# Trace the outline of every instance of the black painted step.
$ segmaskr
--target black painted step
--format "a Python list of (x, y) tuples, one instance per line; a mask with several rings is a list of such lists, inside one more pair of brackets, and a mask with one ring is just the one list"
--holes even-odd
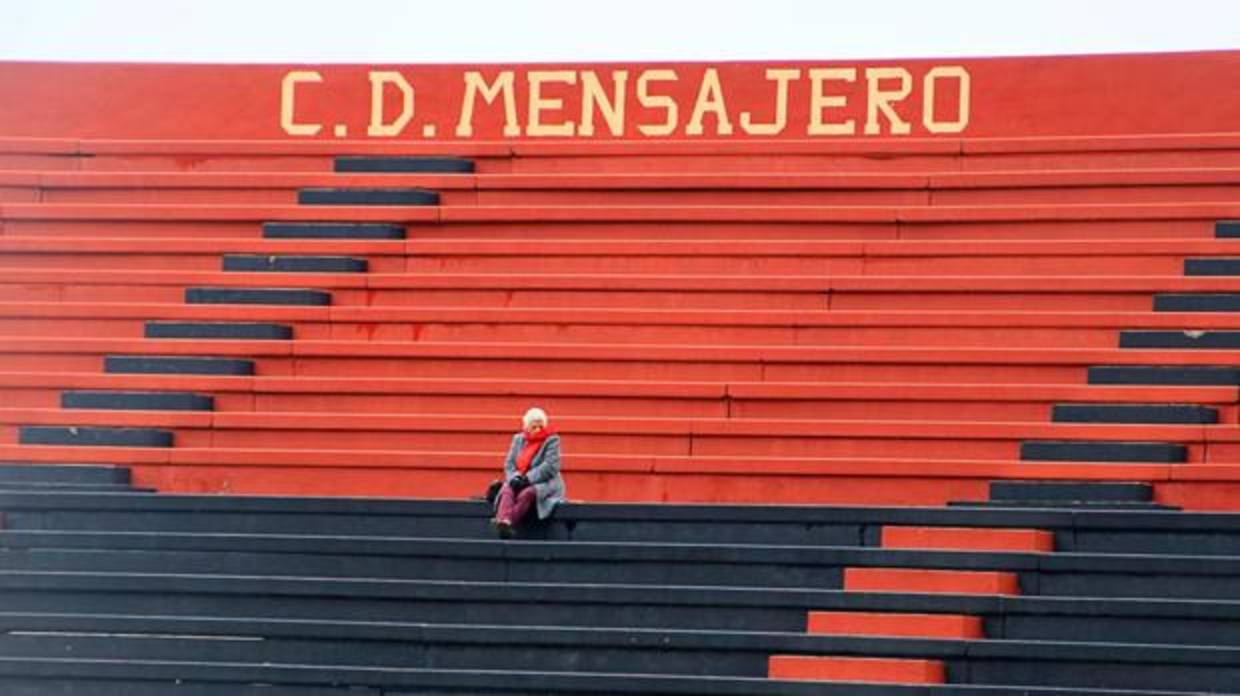
[[(66, 656), (107, 661), (134, 658), (229, 665), (319, 665), (347, 670), (362, 667), (377, 670), (452, 666), (464, 669), (524, 669), (532, 663), (561, 672), (666, 675), (708, 674), (718, 676), (765, 678), (769, 654), (831, 654), (857, 650), (858, 637), (783, 632), (619, 630), (545, 626), (470, 626), (393, 623), (387, 626), (309, 621), (296, 625), (264, 621), (212, 622), (208, 619), (133, 617), (108, 618), (37, 615), (2, 619), (14, 632), (0, 637), (0, 654), (38, 659)], [(969, 683), (1112, 687), (1141, 685), (1158, 688), (1219, 693), (1240, 677), (1238, 649), (1051, 641), (969, 641), (874, 637), (864, 640), (865, 654), (877, 657), (905, 657), (911, 655), (948, 660), (969, 675)], [(263, 640), (237, 640), (236, 636), (254, 636)]]
[(1108, 502), (1146, 503), (1153, 501), (1153, 486), (1147, 483), (1135, 482), (1113, 483), (1109, 482), (1048, 481), (994, 481), (989, 484), (989, 497), (992, 502), (1007, 501), (1021, 501)]
[(54, 492), (80, 494), (85, 493), (107, 493), (111, 494), (120, 493), (151, 492), (151, 489), (138, 489), (125, 484), (101, 484), (54, 483), (20, 482), (8, 482), (0, 481), (0, 491), (21, 493), (26, 492)]
[(0, 464), (0, 482), (72, 483), (79, 484), (128, 484), (130, 480), (130, 471), (126, 468), (109, 465), (81, 464), (55, 464), (7, 462)]
[(307, 289), (269, 288), (232, 288), (192, 287), (185, 290), (185, 301), (190, 304), (257, 304), (280, 305), (308, 305), (321, 306), (331, 304), (331, 292)]
[(1088, 384), (1170, 385), (1201, 386), (1219, 385), (1226, 386), (1240, 385), (1240, 367), (1226, 366), (1163, 366), (1123, 365), (1121, 366), (1092, 366), (1088, 368)]
[(362, 258), (339, 256), (286, 256), (229, 254), (223, 257), (223, 271), (236, 272), (348, 273), (362, 273), (368, 271), (368, 261)]
[(174, 434), (170, 431), (154, 428), (117, 428), (86, 426), (21, 426), (19, 430), (19, 443), (26, 445), (114, 446), (127, 447), (172, 447)]
[(879, 611), (973, 614), (988, 620), (988, 640), (1089, 640), (1093, 642), (1240, 646), (1240, 618), (1232, 601), (1155, 600), (1147, 608), (1122, 599), (1035, 597), (1010, 598), (819, 590), (766, 590), (759, 588), (660, 587), (656, 593), (643, 586), (536, 583), (473, 583), (446, 581), (361, 581), (350, 579), (254, 577), (242, 579), (225, 577), (91, 573), (46, 575), (0, 571), (0, 612), (206, 617), (225, 620), (312, 617), (319, 621), (448, 623), (528, 626), (530, 603), (538, 605), (541, 625), (605, 628), (650, 628), (796, 632), (804, 630), (806, 610)]
[(472, 160), (454, 157), (390, 156), (386, 157), (364, 156), (339, 156), (335, 158), (334, 168), (336, 172), (345, 173), (367, 172), (372, 173), (471, 173), (475, 171), (475, 166)]
[(1120, 333), (1120, 348), (1228, 349), (1240, 348), (1240, 331), (1217, 331), (1213, 330), (1203, 331), (1196, 330), (1186, 331), (1167, 331), (1125, 330)]
[(1190, 276), (1233, 276), (1240, 275), (1240, 259), (1234, 258), (1191, 258), (1184, 261), (1184, 274)]
[(67, 391), (62, 394), (62, 409), (89, 409), (203, 411), (214, 411), (214, 400), (212, 396), (186, 392), (136, 392), (114, 391), (76, 391)]
[(1215, 225), (1215, 236), (1219, 238), (1240, 238), (1240, 221), (1217, 221)]
[(947, 506), (958, 509), (1052, 511), (1059, 510), (1070, 510), (1086, 512), (1174, 512), (1183, 509), (1175, 506), (1153, 503), (1099, 502), (1079, 501), (1050, 501), (1028, 500), (1026, 501), (949, 501)]
[(245, 339), (268, 340), (289, 340), (293, 338), (293, 330), (291, 326), (269, 323), (217, 322), (174, 322), (150, 321), (145, 324), (145, 338), (196, 339)]
[(1054, 404), (1052, 411), (1052, 422), (1102, 423), (1153, 423), (1176, 424), (1218, 424), (1218, 410), (1214, 408), (1190, 404)]
[(1183, 445), (1174, 443), (1154, 442), (1078, 441), (1033, 441), (1021, 442), (1021, 460), (1038, 461), (1085, 461), (1118, 462), (1180, 463), (1187, 461), (1187, 448)]
[(335, 667), (311, 664), (286, 665), (251, 663), (222, 664), (198, 661), (161, 661), (137, 659), (121, 661), (92, 660), (69, 657), (0, 657), (0, 682), (6, 696), (258, 696), (270, 690), (270, 696), (543, 696), (584, 696), (591, 693), (606, 696), (785, 696), (1184, 696), (1184, 691), (1074, 688), (1070, 689), (1027, 686), (957, 685), (908, 685), (847, 682), (786, 681), (762, 678), (548, 671), (531, 664), (515, 670), (392, 667), (388, 668)]
[(252, 375), (256, 372), (254, 360), (208, 357), (123, 356), (105, 356), (104, 372), (118, 374), (188, 374), (211, 375)]
[[(828, 545), (856, 545), (885, 525), (942, 526), (1032, 527), (1070, 531), (1079, 538), (1088, 529), (1201, 529), (1234, 537), (1234, 555), (1240, 556), (1240, 515), (1187, 513), (1171, 521), (1162, 516), (1069, 515), (951, 511), (940, 508), (886, 507), (765, 506), (567, 503), (559, 507), (546, 526), (556, 530), (553, 539), (579, 541), (669, 542)], [(11, 512), (30, 511), (43, 515), (73, 512), (73, 518), (62, 518), (66, 529), (90, 529), (90, 519), (107, 519), (135, 531), (165, 528), (170, 531), (384, 535), (494, 539), (494, 532), (485, 523), (491, 512), (485, 502), (203, 495), (168, 495), (137, 502), (119, 502), (105, 496), (67, 499), (56, 496), (21, 496), (0, 498), (0, 509)]]
[[(561, 506), (546, 526), (521, 531), (521, 540), (735, 545), (740, 544), (798, 545), (807, 547), (877, 545), (884, 525), (1039, 528), (1055, 532), (1059, 551), (1072, 552), (1240, 556), (1240, 514), (1154, 513), (1144, 510), (1027, 510), (876, 507), (579, 504)], [(186, 532), (190, 533), (340, 535), (493, 540), (495, 535), (486, 522), (491, 511), (481, 502), (199, 495), (164, 495), (122, 500), (115, 496), (13, 495), (0, 493), (0, 505), (10, 529), (33, 529)]]
[(380, 223), (287, 223), (269, 222), (263, 224), (263, 237), (270, 239), (354, 239), (377, 240), (399, 240), (406, 238), (406, 228), (403, 224)]
[[(926, 568), (1016, 572), (1025, 591), (1056, 597), (1142, 597), (1225, 600), (1240, 600), (1240, 560), (1234, 556), (1124, 554), (1108, 539), (1094, 540), (1105, 549), (1046, 555), (997, 552), (900, 550), (856, 546), (834, 547), (774, 545), (597, 542), (579, 543), (380, 536), (264, 535), (94, 531), (85, 532), (6, 530), (0, 536), (3, 546), (20, 554), (0, 554), (0, 570), (15, 572), (169, 573), (389, 580), (454, 580), (464, 582), (555, 582), (762, 588), (842, 590), (844, 570), (857, 567)], [(110, 495), (118, 504), (153, 496)], [(1172, 540), (1183, 549), (1187, 536), (1171, 533)], [(1173, 516), (1177, 513), (1144, 513), (1140, 516)]]
[(1191, 294), (1173, 293), (1159, 293), (1154, 296), (1153, 307), (1154, 311), (1175, 312), (1225, 312), (1240, 311), (1240, 294), (1216, 293), (1195, 293)]
[(340, 188), (307, 188), (298, 190), (298, 203), (302, 205), (417, 206), (431, 206), (439, 204), (440, 198), (438, 192), (413, 188), (384, 189)]
[[(352, 687), (296, 686), (232, 682), (227, 680), (227, 670), (221, 670), (224, 678), (215, 681), (193, 682), (176, 677), (167, 677), (167, 668), (162, 678), (152, 671), (139, 669), (128, 670), (122, 665), (110, 665), (103, 676), (91, 677), (80, 674), (76, 677), (66, 677), (56, 673), (56, 667), (61, 663), (51, 660), (44, 669), (27, 670), (23, 676), (0, 676), (0, 692), (7, 696), (381, 696), (379, 691)], [(44, 676), (29, 676), (30, 672)]]

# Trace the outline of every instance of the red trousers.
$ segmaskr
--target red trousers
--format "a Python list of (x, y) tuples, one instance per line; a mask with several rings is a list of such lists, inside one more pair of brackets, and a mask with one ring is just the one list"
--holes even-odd
[(509, 484), (505, 483), (502, 488), (499, 495), (496, 515), (496, 519), (514, 525), (519, 524), (529, 512), (536, 502), (537, 494), (534, 485), (525, 486), (519, 493), (514, 494)]

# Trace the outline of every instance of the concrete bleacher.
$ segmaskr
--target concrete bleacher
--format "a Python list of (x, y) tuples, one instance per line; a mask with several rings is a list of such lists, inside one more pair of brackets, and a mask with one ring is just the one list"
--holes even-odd
[[(522, 403), (543, 402), (573, 430), (580, 491), (589, 499), (631, 500), (900, 502), (937, 503), (978, 494), (992, 477), (1154, 479), (1175, 504), (1215, 507), (1217, 469), (1139, 465), (1234, 462), (1234, 378), (1227, 363), (1233, 345), (1229, 256), (1231, 169), (1186, 166), (1193, 153), (1216, 165), (1240, 156), (1232, 137), (1116, 141), (1114, 153), (1077, 140), (878, 146), (894, 174), (869, 171), (862, 147), (832, 158), (832, 147), (703, 152), (688, 146), (479, 151), (473, 158), (323, 157), (315, 147), (127, 143), (120, 161), (106, 143), (82, 143), (6, 180), (2, 248), (11, 269), (0, 283), (8, 407), (0, 411), (0, 436), (15, 456), (66, 457), (56, 446), (140, 446), (127, 452), (76, 450), (88, 459), (136, 465), (136, 476), (163, 489), (322, 493), (413, 492), (398, 477), (363, 462), (432, 460), (469, 473), (418, 488), (422, 494), (459, 496), (478, 490)], [(736, 456), (766, 458), (763, 488), (719, 490), (710, 481), (737, 475)], [(325, 462), (284, 490), (270, 484), (297, 457)], [(1117, 151), (1144, 168), (1106, 168)], [(170, 147), (197, 157), (188, 173)], [(93, 171), (134, 166), (156, 172)]]
[[(993, 127), (980, 136), (793, 140), (420, 142), (106, 137), (0, 137), (0, 693), (21, 695), (266, 694), (854, 694), (862, 696), (1240, 693), (1240, 432), (1240, 246), (1240, 135), (1212, 132), (1008, 137)], [(480, 501), (523, 409), (542, 405), (564, 434), (570, 503), (511, 542), (495, 539)]]
[[(997, 484), (995, 508), (837, 507), (571, 504), (516, 543), (493, 539), (480, 502), (196, 496), (113, 490), (64, 491), (67, 482), (124, 484), (121, 468), (24, 466), (0, 470), (0, 505), (6, 511), (0, 556), (0, 684), (11, 694), (189, 693), (338, 693), (895, 694), (1230, 693), (1235, 680), (1237, 569), (1240, 523), (1234, 515), (1178, 512), (1140, 504), (1151, 493), (1131, 484)], [(28, 485), (44, 482), (47, 488), (12, 488), (9, 475)]]

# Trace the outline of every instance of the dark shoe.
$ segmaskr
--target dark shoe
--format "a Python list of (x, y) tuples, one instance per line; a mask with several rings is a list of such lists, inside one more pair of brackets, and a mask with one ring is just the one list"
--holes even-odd
[(497, 519), (493, 519), (492, 523), (498, 535), (502, 539), (507, 539), (513, 537), (513, 528), (510, 521)]

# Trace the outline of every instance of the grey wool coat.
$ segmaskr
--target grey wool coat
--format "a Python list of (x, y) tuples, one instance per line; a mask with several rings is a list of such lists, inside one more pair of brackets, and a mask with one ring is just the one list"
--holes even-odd
[[(526, 476), (534, 487), (537, 495), (537, 510), (539, 519), (545, 519), (551, 515), (556, 505), (565, 500), (565, 484), (560, 472), (561, 455), (560, 438), (559, 434), (553, 434), (548, 437), (532, 459)], [(515, 460), (526, 442), (524, 432), (519, 432), (514, 435), (505, 462), (505, 480), (509, 480), (518, 474)]]

